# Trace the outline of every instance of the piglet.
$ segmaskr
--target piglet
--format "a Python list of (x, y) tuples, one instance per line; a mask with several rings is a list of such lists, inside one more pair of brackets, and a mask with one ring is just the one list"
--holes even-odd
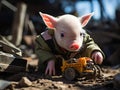
[[(85, 49), (81, 52), (86, 53), (82, 56), (84, 56), (84, 55), (92, 58), (93, 60), (94, 58), (95, 63), (100, 64), (103, 62), (103, 52), (101, 50), (94, 42), (90, 37), (90, 41), (89, 38), (88, 38), (84, 40), (85, 37), (88, 36), (89, 36), (85, 31), (83, 28), (88, 22), (91, 18), (93, 14), (94, 13), (90, 13), (80, 17), (72, 16), (74, 15), (67, 14), (60, 16), (57, 18), (51, 15), (43, 13), (40, 12), (40, 14), (45, 24), (48, 28), (52, 29), (54, 33), (53, 32), (53, 36), (49, 35), (48, 31), (46, 31), (41, 34), (43, 39), (46, 41), (47, 40), (52, 39), (54, 38), (58, 47), (67, 52), (75, 53), (78, 52), (78, 53), (80, 52), (82, 47), (83, 47), (83, 43), (85, 47)], [(54, 75), (55, 75), (56, 71), (55, 73), (55, 61), (52, 57), (51, 59), (49, 59), (46, 67), (45, 74)], [(89, 55), (86, 54), (89, 52)], [(51, 53), (53, 54), (52, 51)], [(91, 48), (92, 46), (92, 50)], [(75, 57), (74, 55), (73, 57)]]

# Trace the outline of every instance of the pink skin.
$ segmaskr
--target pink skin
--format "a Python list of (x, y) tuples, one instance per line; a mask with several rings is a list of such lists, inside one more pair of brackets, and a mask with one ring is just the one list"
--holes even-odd
[[(79, 35), (83, 32), (82, 27), (80, 23), (80, 21), (77, 17), (70, 15), (63, 15), (65, 16), (61, 16), (55, 25), (56, 30), (54, 31), (55, 35), (55, 39), (56, 39), (58, 45), (63, 48), (69, 51), (74, 51), (72, 52), (77, 51), (81, 48), (82, 45), (83, 39), (83, 37)], [(79, 46), (78, 47), (77, 49), (73, 49), (69, 47), (74, 43), (75, 43)], [(61, 37), (61, 34), (65, 35), (63, 36), (65, 37)], [(74, 24), (69, 22), (72, 22), (70, 21), (74, 22)]]
[(48, 63), (47, 67), (46, 68), (45, 74), (48, 75), (46, 74), (51, 75), (55, 75), (55, 64), (54, 60), (50, 60)]
[(72, 50), (78, 50), (80, 46), (76, 43), (72, 43), (74, 44), (71, 44), (69, 48)]
[[(40, 12), (41, 17), (42, 16), (44, 23), (45, 21), (46, 26), (50, 28), (54, 28), (55, 29), (54, 32), (55, 38), (58, 45), (63, 48), (69, 51), (75, 52), (79, 50), (81, 47), (83, 43), (83, 37), (81, 33), (86, 32), (81, 28), (83, 27), (87, 24), (93, 14), (93, 13), (88, 14), (78, 18), (72, 15), (63, 15), (58, 18), (56, 18), (50, 15), (46, 14), (44, 14)], [(50, 60), (48, 63), (47, 67), (46, 68), (45, 74), (51, 75), (55, 75), (55, 64), (54, 60)], [(103, 60), (103, 57), (101, 53), (99, 52), (94, 52), (92, 55), (92, 57), (95, 61), (97, 64), (101, 64)]]
[(92, 53), (91, 57), (95, 62), (97, 64), (102, 64), (103, 60), (103, 54), (102, 56), (101, 52), (96, 51)]

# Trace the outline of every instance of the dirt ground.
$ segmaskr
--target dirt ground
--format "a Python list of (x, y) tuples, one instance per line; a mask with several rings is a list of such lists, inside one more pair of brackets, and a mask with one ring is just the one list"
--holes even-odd
[[(67, 89), (68, 90), (115, 90), (116, 86), (115, 88), (114, 81), (114, 76), (120, 72), (120, 68), (119, 66), (113, 67), (103, 67), (102, 65), (102, 69), (101, 67), (103, 74), (104, 75), (100, 78), (91, 79), (79, 78), (73, 81), (69, 81), (64, 78), (60, 75), (61, 76), (51, 76), (53, 77), (45, 76), (47, 77), (43, 76), (39, 76), (39, 74), (34, 72), (33, 74), (33, 72), (29, 73), (23, 72), (16, 74), (11, 75), (7, 74), (4, 74), (4, 77), (1, 78), (5, 78), (3, 79), (8, 80), (12, 82), (12, 84), (4, 90), (63, 90)], [(27, 79), (30, 82), (27, 82), (27, 85), (23, 84), (23, 81), (22, 84), (20, 84), (21, 80), (23, 77)]]

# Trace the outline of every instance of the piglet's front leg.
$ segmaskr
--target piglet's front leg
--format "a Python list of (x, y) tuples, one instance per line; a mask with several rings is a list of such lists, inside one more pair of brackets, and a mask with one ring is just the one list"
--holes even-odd
[(97, 51), (94, 51), (92, 54), (91, 58), (95, 61), (96, 64), (102, 64), (103, 60), (103, 56), (101, 52)]
[(48, 61), (48, 62), (45, 73), (47, 75), (55, 75), (55, 61), (53, 60), (52, 60)]

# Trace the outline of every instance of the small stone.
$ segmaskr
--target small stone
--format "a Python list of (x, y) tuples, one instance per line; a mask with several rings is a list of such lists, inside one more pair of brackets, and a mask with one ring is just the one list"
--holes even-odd
[(59, 84), (63, 84), (63, 82), (59, 82), (61, 81), (55, 83)]
[(52, 86), (54, 89), (58, 89), (58, 85), (54, 84), (52, 84)]
[(72, 85), (68, 85), (68, 88), (72, 88)]
[(19, 85), (22, 87), (27, 87), (32, 85), (32, 82), (26, 77), (21, 77), (23, 78), (19, 81)]

